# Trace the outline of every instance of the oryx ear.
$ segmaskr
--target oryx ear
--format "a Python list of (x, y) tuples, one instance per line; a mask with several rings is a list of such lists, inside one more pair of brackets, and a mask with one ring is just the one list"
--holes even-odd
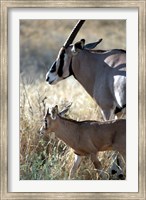
[(52, 119), (56, 119), (58, 112), (58, 106), (56, 104), (56, 106), (52, 108), (51, 113), (51, 115)]
[(98, 41), (91, 43), (86, 44), (84, 47), (84, 48), (89, 49), (94, 49), (102, 40), (103, 39), (99, 39)]
[(75, 55), (80, 51), (78, 50), (82, 50), (84, 48), (85, 40), (85, 39), (81, 39), (80, 41), (74, 44), (71, 50), (74, 56)]
[(59, 114), (63, 117), (66, 113), (67, 111), (68, 113), (70, 106), (71, 108), (72, 102), (64, 108)]

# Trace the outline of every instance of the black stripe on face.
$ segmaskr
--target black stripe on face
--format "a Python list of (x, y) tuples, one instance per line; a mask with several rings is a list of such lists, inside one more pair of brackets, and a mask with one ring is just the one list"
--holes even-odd
[(52, 73), (56, 71), (56, 60), (53, 64), (53, 65), (50, 70), (51, 74)]
[(47, 124), (47, 119), (44, 120), (45, 124), (45, 128), (46, 130), (48, 125)]
[(64, 60), (65, 54), (65, 50), (64, 48), (61, 52), (60, 57), (60, 64), (58, 70), (58, 76), (61, 77), (62, 77), (63, 73)]

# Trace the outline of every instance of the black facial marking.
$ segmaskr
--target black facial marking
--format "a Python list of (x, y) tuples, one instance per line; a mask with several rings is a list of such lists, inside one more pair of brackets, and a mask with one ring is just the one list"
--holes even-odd
[(58, 75), (60, 78), (63, 74), (64, 58), (65, 56), (65, 50), (64, 48), (61, 52), (60, 57), (60, 64), (58, 70)]
[(72, 75), (73, 75), (76, 80), (76, 77), (73, 71), (72, 66), (72, 59), (71, 59), (69, 67), (69, 75), (65, 77), (62, 78), (65, 79)]
[(44, 120), (45, 124), (45, 129), (47, 129), (47, 119)]
[(51, 74), (52, 73), (56, 71), (56, 61), (55, 61), (52, 66), (50, 70)]
[(65, 79), (74, 74), (72, 68), (72, 59), (71, 59), (69, 67), (69, 75), (65, 77), (62, 78)]
[(46, 79), (46, 82), (49, 82), (49, 75)]

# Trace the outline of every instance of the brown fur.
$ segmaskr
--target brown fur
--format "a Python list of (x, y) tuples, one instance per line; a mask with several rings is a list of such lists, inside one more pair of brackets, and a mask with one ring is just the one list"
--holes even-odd
[(52, 110), (51, 114), (47, 112), (45, 116), (45, 121), (47, 120), (48, 125), (47, 128), (44, 126), (41, 127), (40, 131), (42, 134), (45, 133), (55, 132), (57, 137), (64, 141), (69, 146), (74, 149), (74, 153), (80, 156), (85, 156), (90, 155), (93, 163), (96, 169), (101, 169), (101, 166), (99, 161), (97, 158), (96, 154), (100, 151), (116, 150), (117, 151), (122, 154), (124, 159), (126, 159), (126, 121), (125, 119), (121, 119), (110, 121), (103, 122), (93, 121), (81, 121), (79, 122), (71, 119), (67, 119), (58, 114), (58, 108), (56, 105)]

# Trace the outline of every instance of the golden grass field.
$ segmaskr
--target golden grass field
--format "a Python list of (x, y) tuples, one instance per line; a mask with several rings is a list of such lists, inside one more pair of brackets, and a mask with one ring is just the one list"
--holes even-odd
[[(69, 117), (79, 121), (82, 120), (102, 120), (99, 108), (78, 82), (72, 77), (60, 82), (52, 87), (45, 82), (45, 75), (48, 69), (56, 57), (59, 49), (63, 44), (74, 25), (76, 24), (77, 20), (21, 20), (20, 23), (20, 178), (23, 180), (64, 180), (68, 179), (69, 171), (72, 165), (74, 157), (73, 150), (61, 141), (55, 137), (53, 133), (40, 137), (39, 130), (42, 124), (43, 115), (48, 107), (52, 107), (57, 104), (60, 110), (68, 103), (72, 102), (72, 105), (68, 114)], [(89, 20), (85, 22), (75, 41), (85, 38), (87, 42), (92, 42), (97, 40), (100, 38), (104, 38), (98, 48), (103, 49), (110, 49), (115, 48), (126, 49), (126, 25), (125, 21), (106, 20), (106, 21)], [(118, 165), (115, 152), (104, 152), (99, 154), (99, 158), (103, 166), (105, 173), (105, 179), (118, 179), (117, 174), (111, 174), (111, 169), (117, 169)], [(74, 178), (79, 180), (97, 180), (97, 175), (89, 158), (84, 158)], [(120, 168), (118, 173), (121, 173)], [(118, 157), (120, 159), (119, 154)]]

